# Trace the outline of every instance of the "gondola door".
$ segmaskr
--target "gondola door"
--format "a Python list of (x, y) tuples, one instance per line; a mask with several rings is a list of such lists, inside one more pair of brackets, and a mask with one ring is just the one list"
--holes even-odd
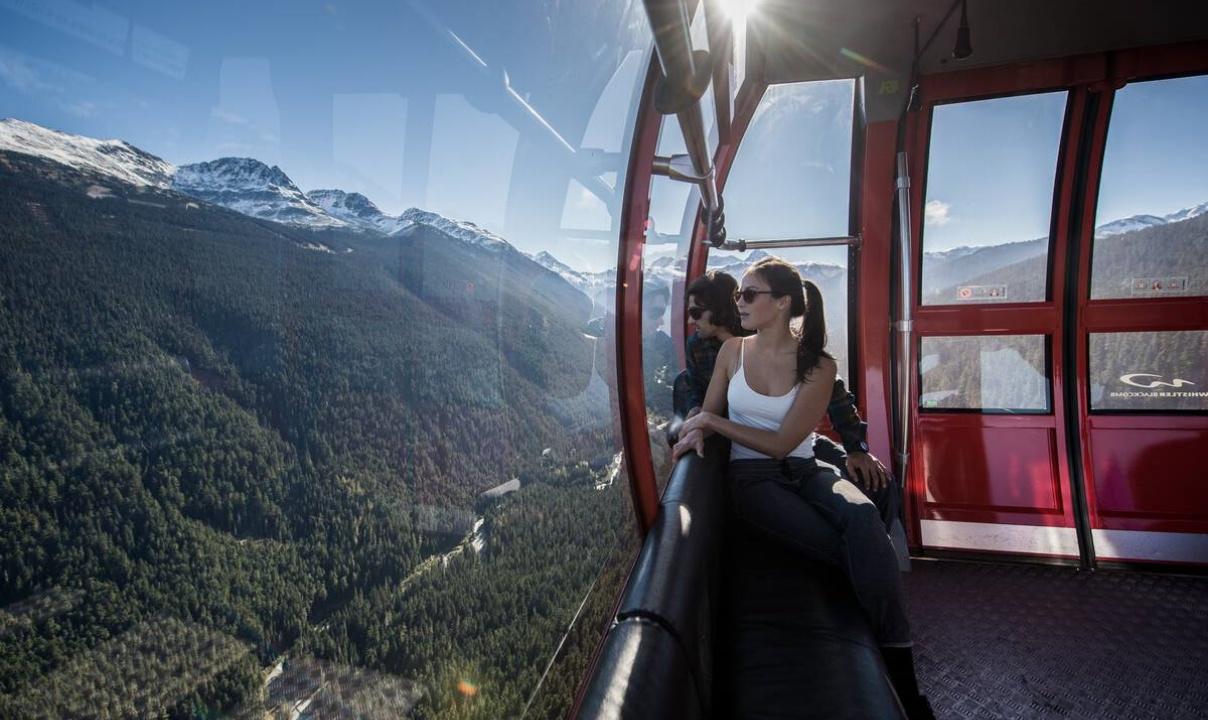
[(974, 70), (924, 78), (924, 106), (913, 122), (912, 202), (915, 366), (909, 487), (913, 538), (922, 551), (955, 550), (1078, 559), (1087, 567), (1101, 561), (1208, 564), (1208, 304), (1208, 141), (1201, 130), (1208, 108), (1208, 51), (1203, 43), (1069, 58), (1035, 65)]
[(1093, 549), (1098, 560), (1208, 564), (1208, 242), (1208, 139), (1202, 131), (1208, 102), (1208, 64), (1204, 45), (1190, 46), (1117, 54), (1114, 81), (1103, 91), (1095, 123), (1096, 141), (1090, 162), (1078, 257), (1080, 283), (1075, 318), (1079, 435)]
[(1087, 91), (1068, 84), (1068, 68), (1054, 67), (1048, 74), (1030, 69), (974, 71), (924, 79), (924, 108), (916, 115), (912, 164), (915, 374), (913, 396), (910, 486), (914, 540), (924, 551), (953, 550), (1077, 559), (1084, 550), (1078, 536), (1079, 489), (1071, 482), (1065, 391), (1070, 363), (1062, 341), (1070, 206), (1074, 193), (1075, 159), (1081, 136)]

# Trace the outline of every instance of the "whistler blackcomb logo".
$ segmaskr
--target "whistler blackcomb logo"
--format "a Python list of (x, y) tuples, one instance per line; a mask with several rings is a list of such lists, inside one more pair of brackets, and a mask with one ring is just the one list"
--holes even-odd
[(1179, 378), (1172, 378), (1167, 381), (1163, 375), (1151, 373), (1130, 373), (1119, 376), (1119, 381), (1141, 390), (1116, 391), (1111, 393), (1112, 398), (1173, 398), (1208, 397), (1208, 392), (1181, 389), (1187, 386), (1196, 386), (1195, 382)]
[(1119, 377), (1120, 381), (1131, 386), (1147, 389), (1155, 389), (1161, 387), (1181, 388), (1186, 385), (1194, 385), (1197, 383), (1182, 379), (1174, 378), (1172, 382), (1168, 382), (1161, 380), (1154, 380), (1146, 382), (1140, 382), (1134, 378), (1161, 378), (1161, 375), (1146, 373), (1130, 373)]

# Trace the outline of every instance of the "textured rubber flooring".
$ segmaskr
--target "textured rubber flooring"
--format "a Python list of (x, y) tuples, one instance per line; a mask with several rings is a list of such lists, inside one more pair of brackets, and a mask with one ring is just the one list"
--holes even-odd
[(1208, 578), (1104, 570), (1088, 573), (1063, 567), (915, 560), (906, 579), (920, 684), (940, 718), (988, 720), (1002, 718), (1058, 718), (1063, 720), (1156, 719), (1208, 718)]

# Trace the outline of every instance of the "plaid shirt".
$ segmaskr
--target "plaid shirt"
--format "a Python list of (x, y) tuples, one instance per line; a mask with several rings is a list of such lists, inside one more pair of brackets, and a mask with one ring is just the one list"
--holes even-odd
[(687, 396), (687, 405), (689, 409), (703, 406), (705, 395), (715, 367), (716, 359), (722, 344), (717, 338), (703, 338), (694, 332), (687, 340), (686, 345), (685, 360), (690, 379)]

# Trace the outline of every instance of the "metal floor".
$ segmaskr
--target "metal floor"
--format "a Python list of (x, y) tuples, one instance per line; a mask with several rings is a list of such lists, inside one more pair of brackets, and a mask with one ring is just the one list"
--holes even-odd
[(1076, 720), (1208, 718), (1208, 578), (1106, 570), (1087, 573), (1066, 567), (917, 560), (905, 576), (916, 647), (916, 661), (920, 684), (940, 719), (1056, 718)]

